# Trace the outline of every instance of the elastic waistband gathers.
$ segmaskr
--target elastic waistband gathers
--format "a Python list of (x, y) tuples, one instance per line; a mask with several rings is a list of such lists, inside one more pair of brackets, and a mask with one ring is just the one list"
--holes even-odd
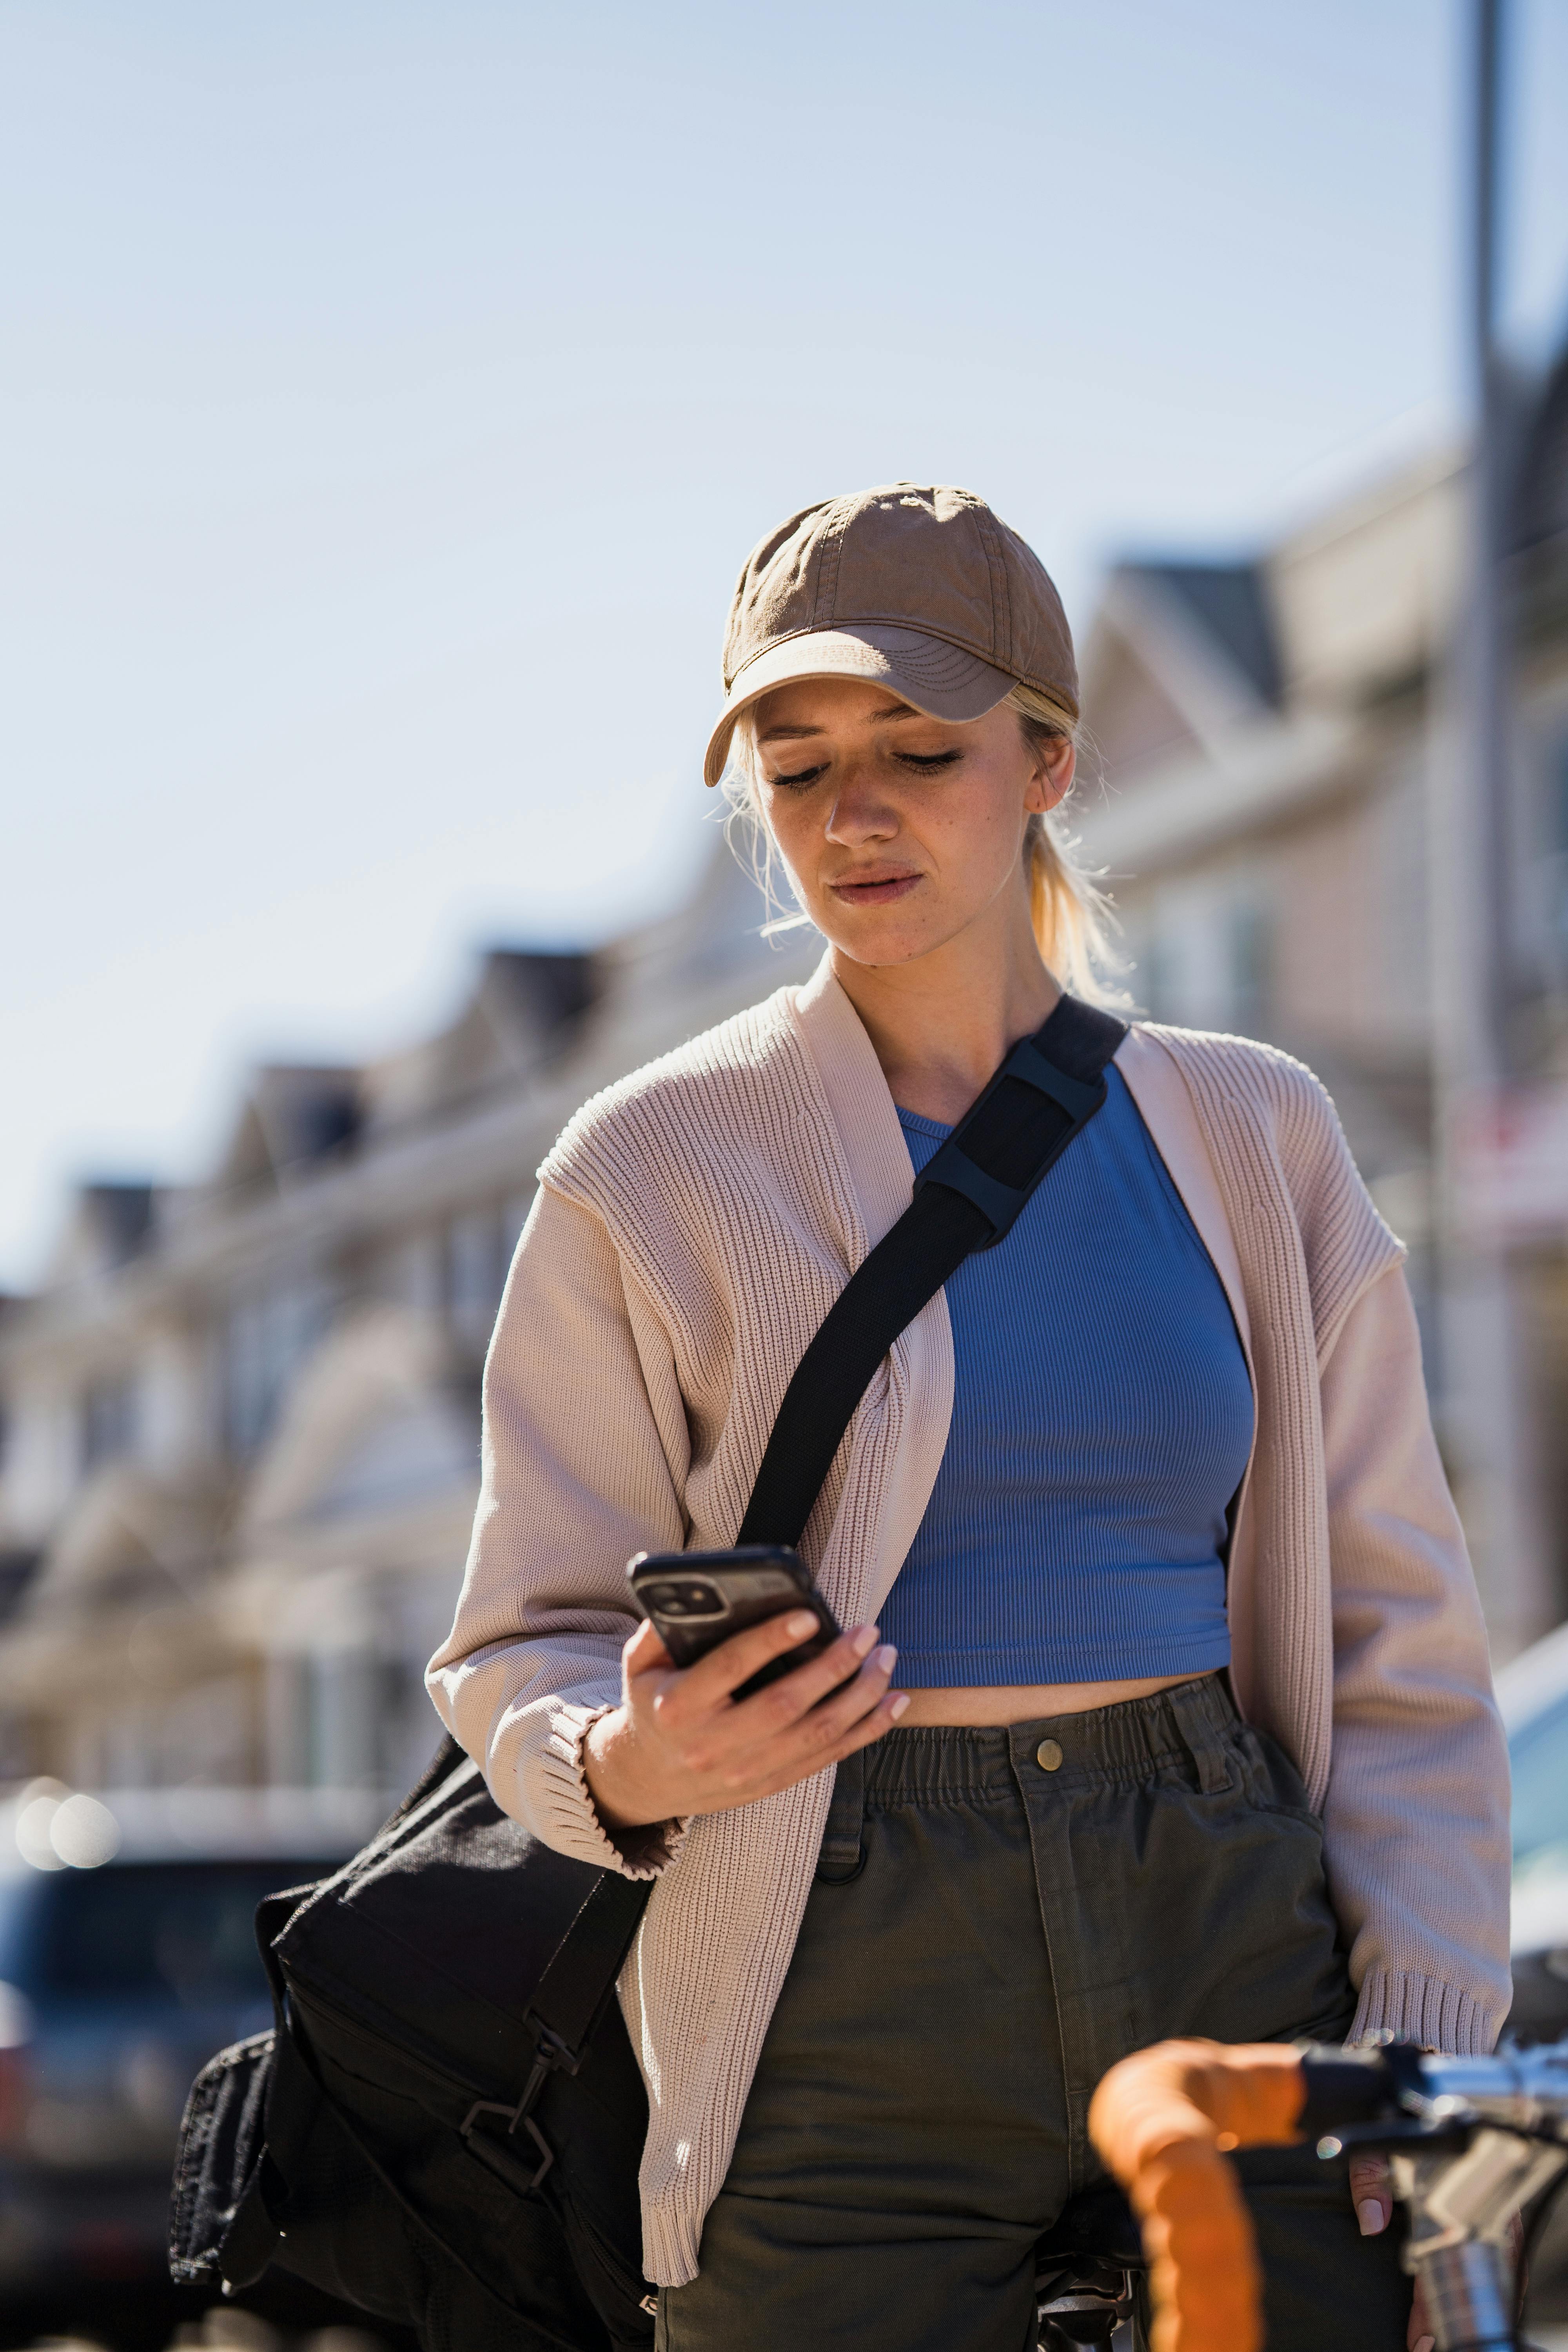
[(1213, 1757), (1232, 1739), (1240, 1721), (1225, 1675), (1210, 1675), (1149, 1696), (1084, 1712), (1044, 1717), (1003, 1727), (917, 1727), (894, 1729), (864, 1752), (864, 1801), (868, 1810), (1000, 1798), (1016, 1791), (1016, 1765), (1039, 1766), (1042, 1749), (1048, 1748), (1053, 1759), (1047, 1768), (1058, 1785), (1138, 1783), (1163, 1768)]

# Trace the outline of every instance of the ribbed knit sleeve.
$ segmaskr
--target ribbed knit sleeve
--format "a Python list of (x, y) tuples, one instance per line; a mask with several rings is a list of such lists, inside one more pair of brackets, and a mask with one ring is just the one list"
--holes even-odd
[(426, 1681), (442, 1720), (481, 1765), (497, 1801), (546, 1843), (577, 1859), (636, 1877), (656, 1876), (675, 1853), (681, 1825), (605, 1834), (583, 1775), (582, 1743), (590, 1725), (620, 1699), (619, 1652), (638, 1621), (628, 1601), (625, 1564), (637, 1550), (680, 1549), (686, 1538), (679, 1490), (689, 1440), (667, 1334), (630, 1284), (599, 1219), (544, 1186), (534, 1202), (510, 1277), (485, 1370), (480, 1498), (453, 1632), (430, 1664)]
[(1457, 2055), (1490, 2050), (1509, 2008), (1509, 1771), (1502, 1728), (1491, 1695), (1487, 1640), (1462, 1532), (1445, 1479), (1426, 1411), (1418, 1329), (1402, 1270), (1385, 1273), (1352, 1307), (1323, 1371), (1321, 1391), (1331, 1570), (1334, 1671), (1332, 1759), (1324, 1812), (1326, 1861), (1333, 1906), (1351, 1943), (1351, 1972), (1360, 1996), (1357, 2037), (1382, 2027)]
[(1358, 2035), (1384, 2025), (1455, 2053), (1490, 2048), (1509, 2005), (1508, 1770), (1475, 1581), (1436, 1446), (1400, 1245), (1366, 1194), (1331, 1100), (1310, 1072), (1278, 1050), (1234, 1038), (1152, 1030), (1186, 1078), (1234, 1239), (1247, 1295), (1260, 1433), (1232, 1558), (1231, 1607), (1234, 1671), (1244, 1712), (1283, 1741), (1324, 1821), (1325, 1865), (1359, 1997)]

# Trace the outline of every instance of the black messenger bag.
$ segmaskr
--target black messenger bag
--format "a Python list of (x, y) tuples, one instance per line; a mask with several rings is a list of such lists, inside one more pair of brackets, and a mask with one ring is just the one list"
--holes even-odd
[[(223, 2051), (199, 2075), (187, 2104), (174, 2187), (170, 2266), (176, 2280), (237, 2292), (275, 2264), (377, 2316), (415, 2329), (425, 2352), (637, 2352), (653, 2342), (653, 2297), (642, 2275), (637, 2176), (647, 2122), (644, 2085), (613, 1995), (651, 1886), (558, 1854), (498, 1808), (477, 1766), (450, 1738), (387, 1826), (348, 1864), (319, 1884), (270, 1896), (259, 1908), (257, 1931), (274, 2000), (274, 2030)], [(970, 1253), (1000, 1241), (1041, 1179), (1106, 1099), (1104, 1068), (1126, 1032), (1120, 1021), (1065, 995), (1037, 1035), (1021, 1042), (917, 1181), (912, 1203), (847, 1284), (791, 1378), (736, 1540), (795, 1544), (858, 1402), (893, 1340)]]

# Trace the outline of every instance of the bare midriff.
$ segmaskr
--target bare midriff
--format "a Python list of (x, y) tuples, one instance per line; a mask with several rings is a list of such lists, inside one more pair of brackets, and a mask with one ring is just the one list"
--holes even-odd
[(899, 1721), (900, 1729), (922, 1725), (967, 1727), (1005, 1726), (1047, 1717), (1082, 1713), (1144, 1697), (1182, 1684), (1206, 1677), (1178, 1675), (1118, 1681), (1035, 1685), (914, 1689), (909, 1692), (910, 1705)]

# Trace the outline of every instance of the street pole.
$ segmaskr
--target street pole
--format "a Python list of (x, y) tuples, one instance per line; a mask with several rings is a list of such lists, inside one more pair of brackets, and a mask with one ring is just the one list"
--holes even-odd
[(1503, 1140), (1514, 1044), (1508, 805), (1510, 666), (1503, 586), (1506, 388), (1497, 338), (1504, 0), (1470, 0), (1471, 55), (1468, 326), (1473, 441), (1468, 475), (1466, 583), (1453, 661), (1452, 690), (1433, 762), (1433, 923), (1436, 1095), (1435, 1116), (1440, 1418), (1498, 1657), (1512, 1655), (1554, 1619), (1532, 1468), (1529, 1385), (1523, 1362), (1514, 1272), (1484, 1171)]

